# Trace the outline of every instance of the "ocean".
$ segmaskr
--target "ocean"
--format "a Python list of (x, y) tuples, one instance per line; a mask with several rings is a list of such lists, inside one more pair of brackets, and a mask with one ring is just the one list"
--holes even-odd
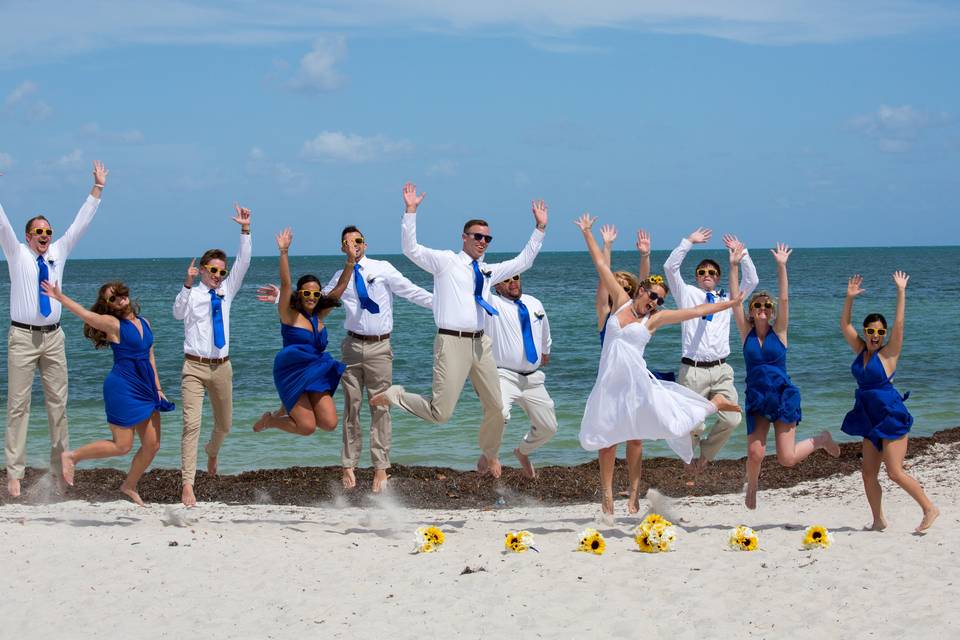
[[(960, 282), (948, 271), (960, 263), (958, 247), (796, 249), (790, 258), (791, 311), (788, 370), (803, 397), (803, 419), (798, 428), (798, 439), (828, 428), (840, 442), (850, 440), (839, 431), (844, 414), (852, 407), (855, 383), (848, 370), (854, 356), (840, 334), (839, 321), (848, 275), (862, 273), (866, 292), (854, 305), (855, 326), (869, 312), (878, 311), (893, 319), (896, 293), (890, 274), (900, 268), (911, 275), (907, 295), (905, 344), (895, 382), (900, 391), (911, 391), (907, 406), (915, 418), (912, 435), (925, 435), (960, 424), (958, 365), (960, 354), (955, 334), (960, 316)], [(255, 257), (232, 308), (231, 353), (234, 370), (234, 423), (220, 456), (221, 473), (299, 465), (340, 465), (341, 430), (301, 437), (274, 430), (254, 434), (250, 427), (263, 412), (280, 406), (272, 378), (272, 361), (282, 342), (275, 306), (257, 301), (254, 292), (259, 284), (278, 281), (277, 257)], [(584, 405), (595, 379), (600, 350), (593, 304), (597, 276), (586, 252), (543, 252), (523, 278), (524, 291), (542, 300), (549, 316), (553, 339), (552, 360), (545, 369), (547, 389), (556, 401), (560, 432), (534, 456), (535, 464), (580, 464), (596, 457), (579, 447), (577, 436)], [(179, 468), (180, 448), (179, 374), (182, 363), (182, 324), (172, 317), (171, 308), (190, 259), (69, 260), (63, 291), (88, 307), (103, 281), (125, 280), (154, 329), (157, 364), (163, 387), (179, 409), (163, 415), (161, 449), (152, 466)], [(392, 459), (394, 463), (472, 468), (478, 456), (476, 433), (482, 412), (469, 383), (449, 425), (431, 425), (394, 408)], [(81, 321), (65, 310), (63, 316), (70, 376), (68, 417), (72, 447), (110, 436), (103, 409), (101, 383), (112, 365), (110, 349), (97, 351), (82, 336)], [(395, 306), (394, 381), (415, 392), (430, 393), (434, 324), (430, 311), (399, 300)], [(49, 458), (47, 423), (38, 376), (35, 382), (28, 445), (28, 466), (47, 467)], [(680, 327), (672, 326), (660, 329), (647, 349), (647, 365), (658, 370), (679, 369)], [(292, 256), (293, 278), (310, 271), (325, 282), (342, 264), (341, 256)], [(511, 452), (529, 425), (517, 406), (505, 433), (501, 458), (508, 465), (516, 464)], [(776, 269), (769, 250), (752, 248), (763, 289), (776, 290)], [(375, 255), (390, 261), (415, 283), (430, 289), (432, 278), (401, 255)], [(344, 331), (342, 309), (327, 317), (331, 351), (337, 358)], [(685, 262), (684, 277), (692, 283), (692, 270), (702, 256), (726, 264), (725, 250), (692, 251)], [(720, 456), (737, 458), (746, 454), (745, 423), (741, 423)], [(744, 369), (736, 329), (732, 326), (731, 359), (742, 401)], [(625, 251), (614, 253), (614, 268), (636, 270), (637, 253)], [(82, 466), (127, 468), (130, 457), (84, 462)], [(0, 278), (0, 317), (8, 318), (9, 281)], [(665, 445), (654, 442), (647, 445), (645, 456), (673, 455)], [(6, 356), (0, 358), (0, 391), (6, 411)], [(213, 422), (206, 404), (201, 443), (207, 440)], [(653, 272), (658, 272), (669, 251), (653, 251)], [(363, 466), (369, 465), (367, 419), (365, 414)], [(259, 251), (272, 244), (264, 234), (258, 238)], [(491, 253), (490, 262), (512, 256)]]

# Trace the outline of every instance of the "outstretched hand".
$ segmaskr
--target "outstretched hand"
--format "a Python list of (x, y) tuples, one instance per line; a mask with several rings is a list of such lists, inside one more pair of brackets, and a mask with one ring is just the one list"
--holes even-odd
[(548, 207), (546, 203), (542, 200), (534, 200), (532, 203), (532, 210), (536, 223), (539, 228), (541, 226), (546, 227), (548, 220)]
[(615, 226), (610, 224), (603, 224), (600, 229), (600, 234), (603, 241), (605, 245), (612, 245), (617, 237), (617, 231)]
[(62, 302), (64, 296), (58, 283), (45, 280), (40, 284), (43, 290), (46, 295), (51, 298)]
[(425, 192), (418, 194), (417, 195), (415, 183), (407, 182), (403, 188), (403, 197), (405, 205), (405, 209), (407, 213), (415, 213), (425, 197)]
[(275, 236), (278, 248), (281, 253), (288, 251), (293, 237), (292, 230), (288, 227)]
[(771, 250), (771, 251), (777, 264), (786, 264), (792, 251), (786, 244), (781, 243), (777, 243), (776, 248)]
[(856, 274), (848, 279), (847, 291), (846, 295), (849, 297), (857, 297), (866, 291), (861, 287), (863, 280), (861, 274)]
[(230, 219), (244, 227), (249, 227), (250, 223), (251, 212), (249, 208), (242, 207), (235, 201), (234, 206), (236, 213), (237, 214)]
[(636, 242), (636, 247), (639, 252), (644, 255), (649, 254), (651, 249), (651, 238), (649, 233), (645, 230), (642, 229), (637, 231)]
[(699, 244), (708, 242), (712, 236), (712, 232), (709, 228), (699, 227), (687, 237), (689, 241), (694, 244)]
[(102, 188), (106, 183), (109, 172), (101, 161), (93, 161), (93, 175), (95, 186)]
[(588, 213), (584, 213), (581, 217), (575, 220), (573, 224), (577, 225), (584, 234), (590, 233), (592, 229), (593, 224), (597, 221), (597, 217), (592, 216)]
[(742, 243), (737, 242), (735, 243), (727, 244), (729, 256), (729, 263), (732, 265), (738, 265), (742, 259), (746, 251), (746, 249)]
[(902, 271), (899, 270), (893, 273), (893, 279), (898, 290), (905, 290), (907, 286), (910, 276)]
[(262, 285), (257, 289), (257, 299), (262, 302), (274, 303), (278, 301), (280, 289), (277, 285), (270, 283), (272, 284)]

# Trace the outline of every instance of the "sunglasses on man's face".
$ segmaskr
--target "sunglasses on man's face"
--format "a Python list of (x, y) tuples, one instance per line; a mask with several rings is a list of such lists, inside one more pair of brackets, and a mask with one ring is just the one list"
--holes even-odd
[(878, 335), (876, 336), (882, 337), (886, 335), (888, 329), (882, 328), (876, 328), (868, 327), (864, 329), (864, 333), (869, 336)]
[(758, 302), (760, 301), (752, 303), (752, 309), (766, 309), (768, 310), (773, 309), (773, 304), (770, 302)]
[(217, 267), (210, 265), (205, 265), (205, 268), (213, 275), (219, 275), (222, 277), (226, 277), (229, 272), (229, 269), (221, 269)]
[(49, 237), (53, 236), (53, 232), (52, 228), (44, 228), (38, 227), (33, 229), (32, 229), (30, 233), (37, 236), (41, 236), (45, 235)]
[(701, 277), (707, 276), (711, 277), (715, 277), (719, 276), (719, 272), (717, 270), (710, 268), (711, 269), (705, 268), (697, 269), (696, 274)]
[(464, 234), (478, 242), (483, 241), (488, 244), (492, 242), (493, 237), (492, 236), (479, 233), (472, 233), (468, 234)]
[(300, 296), (305, 299), (313, 298), (316, 299), (320, 299), (323, 295), (321, 291), (304, 290), (300, 290)]
[(509, 278), (506, 279), (502, 281), (503, 285), (513, 281), (519, 281), (520, 279), (520, 275), (514, 275), (513, 277)]
[[(365, 243), (365, 239), (361, 236), (362, 237), (358, 237), (354, 238), (354, 241), (355, 245), (361, 245)], [(346, 238), (342, 241), (344, 245), (347, 245), (349, 241)]]

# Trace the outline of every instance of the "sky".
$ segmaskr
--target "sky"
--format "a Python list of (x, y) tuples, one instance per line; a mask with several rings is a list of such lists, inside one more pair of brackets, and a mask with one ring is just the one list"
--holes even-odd
[(335, 253), (343, 225), (355, 224), (365, 231), (372, 255), (400, 252), (401, 187), (409, 179), (427, 194), (418, 219), (420, 241), (435, 248), (458, 248), (462, 223), (475, 216), (490, 220), (495, 250), (517, 251), (532, 230), (531, 199), (546, 199), (552, 217), (544, 250), (583, 250), (582, 240), (571, 221), (586, 210), (620, 229), (617, 249), (630, 249), (636, 228), (651, 231), (654, 249), (668, 249), (699, 225), (737, 235), (750, 246), (876, 246), (957, 244), (960, 154), (960, 4), (905, 0), (646, 0), (485, 0), (351, 0), (323, 2), (82, 2), (0, 2), (0, 173), (0, 200), (18, 233), (27, 217), (43, 212), (59, 233), (66, 229), (89, 188), (92, 160), (102, 160), (111, 171), (100, 211), (74, 258), (195, 256), (210, 246), (233, 247), (236, 228), (229, 218), (235, 201), (253, 209), (254, 254), (275, 254), (274, 234), (286, 225), (294, 228), (293, 254)]

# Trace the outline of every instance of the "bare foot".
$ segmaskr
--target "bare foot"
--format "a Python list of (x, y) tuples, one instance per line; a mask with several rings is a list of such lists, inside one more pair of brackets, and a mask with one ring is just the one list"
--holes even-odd
[(388, 480), (390, 476), (387, 474), (385, 469), (376, 469), (374, 474), (373, 481), (372, 492), (375, 494), (380, 494), (388, 488)]
[(7, 483), (7, 488), (8, 492), (11, 497), (19, 497), (21, 494), (20, 480), (13, 477), (9, 477)]
[(864, 527), (864, 530), (871, 531), (882, 531), (887, 528), (887, 523), (883, 517), (875, 519), (871, 525)]
[(817, 436), (817, 444), (827, 452), (832, 457), (836, 458), (840, 456), (840, 447), (833, 439), (831, 433), (825, 430)]
[(601, 521), (607, 526), (611, 526), (615, 523), (614, 516), (614, 503), (612, 495), (604, 495), (601, 505)]
[(353, 489), (356, 485), (356, 481), (353, 468), (349, 467), (344, 467), (342, 470), (342, 485), (344, 489)]
[(489, 475), (490, 471), (489, 464), (485, 456), (481, 455), (478, 459), (476, 466), (477, 473), (481, 476)]
[(755, 510), (757, 506), (757, 486), (753, 486), (748, 482), (746, 486), (745, 497), (745, 506), (751, 510)]
[(64, 480), (68, 486), (74, 486), (74, 481), (75, 463), (71, 456), (72, 452), (64, 451), (61, 455), (62, 475)]
[(930, 527), (940, 514), (939, 508), (931, 507), (930, 509), (924, 512), (923, 518), (919, 526), (914, 531), (920, 534), (930, 528)]
[(398, 401), (400, 395), (404, 393), (404, 387), (400, 385), (391, 385), (386, 391), (371, 397), (369, 401), (370, 406), (380, 406), (387, 407)]
[(197, 501), (196, 497), (194, 493), (192, 484), (185, 484), (183, 485), (181, 501), (184, 506), (189, 507), (193, 507), (196, 505)]
[(502, 468), (501, 464), (497, 458), (492, 460), (488, 460), (488, 464), (489, 472), (492, 477), (496, 479), (500, 479), (502, 472)]
[(254, 424), (253, 429), (254, 432), (261, 432), (267, 428), (268, 428), (268, 422), (273, 416), (272, 412), (264, 412), (258, 421)]
[(124, 484), (120, 487), (119, 491), (129, 497), (131, 501), (140, 506), (145, 508), (145, 504), (137, 492), (133, 488), (129, 488)]
[(628, 501), (627, 505), (628, 513), (631, 515), (637, 514), (639, 511), (639, 495), (634, 495), (631, 491), (631, 493), (628, 497)]
[(207, 473), (211, 475), (217, 475), (218, 471), (218, 457), (208, 455)]
[(712, 397), (710, 401), (717, 407), (717, 411), (725, 411), (741, 413), (742, 409), (739, 405), (732, 403), (725, 397), (719, 394)]
[(520, 452), (519, 448), (515, 448), (513, 452), (515, 456), (521, 464), (521, 471), (523, 476), (529, 479), (536, 479), (536, 472), (534, 466), (530, 460), (530, 457)]

